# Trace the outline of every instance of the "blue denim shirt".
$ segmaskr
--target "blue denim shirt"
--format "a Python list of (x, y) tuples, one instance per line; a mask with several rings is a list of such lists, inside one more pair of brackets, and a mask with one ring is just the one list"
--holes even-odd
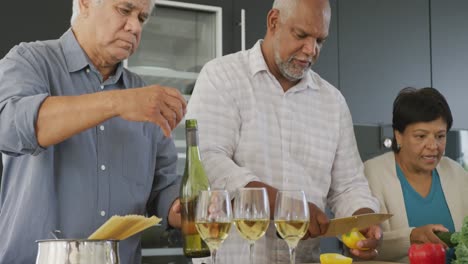
[[(0, 62), (0, 150), (3, 154), (4, 171), (0, 194), (0, 263), (34, 263), (37, 250), (36, 240), (50, 238), (50, 231), (59, 229), (66, 238), (86, 238), (109, 218), (113, 215), (140, 214), (154, 214), (166, 220), (169, 207), (178, 195), (180, 178), (176, 173), (177, 154), (173, 140), (165, 137), (159, 127), (151, 123), (126, 121), (118, 117), (107, 120), (97, 126), (84, 131), (56, 145), (46, 148), (39, 147), (35, 133), (35, 124), (40, 104), (49, 96), (68, 96), (94, 93), (107, 90), (122, 89), (145, 86), (141, 78), (125, 69), (120, 64), (115, 74), (105, 81), (86, 56), (70, 29), (60, 39), (30, 43), (22, 43), (12, 49)], [(120, 242), (121, 263), (140, 263), (139, 235)]]

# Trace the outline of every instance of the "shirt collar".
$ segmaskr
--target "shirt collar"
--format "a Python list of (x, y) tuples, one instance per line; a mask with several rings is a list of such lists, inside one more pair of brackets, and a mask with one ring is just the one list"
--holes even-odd
[[(264, 57), (261, 49), (261, 45), (264, 40), (258, 40), (256, 44), (252, 48), (249, 55), (249, 63), (252, 77), (258, 73), (263, 71), (270, 72), (270, 71)], [(312, 78), (313, 72), (312, 70), (309, 70), (301, 80), (293, 87), (295, 91), (300, 91), (304, 90), (308, 88), (318, 90), (320, 85), (316, 85), (315, 78)]]
[(74, 72), (82, 69), (89, 65), (88, 59), (84, 52), (80, 46), (71, 28), (61, 36), (60, 40), (69, 72)]
[[(70, 28), (61, 36), (60, 40), (63, 50), (69, 73), (78, 71), (88, 67), (95, 72), (99, 73), (96, 68), (92, 64), (84, 51), (79, 44), (71, 28)], [(123, 64), (124, 63), (120, 62), (117, 68), (114, 76), (112, 76), (113, 82), (117, 82), (122, 76), (123, 72)]]
[(268, 67), (265, 60), (261, 49), (261, 45), (263, 41), (264, 40), (258, 40), (251, 50), (249, 56), (249, 62), (251, 71), (251, 75), (252, 77), (259, 72), (264, 71), (269, 71)]

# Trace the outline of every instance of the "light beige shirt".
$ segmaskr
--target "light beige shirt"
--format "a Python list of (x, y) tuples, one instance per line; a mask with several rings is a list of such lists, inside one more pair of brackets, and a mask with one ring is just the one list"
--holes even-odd
[[(295, 189), (304, 190), (309, 201), (314, 203), (323, 210), (327, 203), (337, 216), (349, 216), (359, 208), (368, 207), (378, 212), (379, 208), (377, 200), (370, 193), (356, 145), (350, 113), (343, 96), (337, 89), (310, 70), (300, 82), (286, 92), (268, 69), (262, 54), (259, 41), (252, 49), (216, 59), (206, 64), (201, 72), (189, 102), (187, 118), (198, 118), (201, 155), (209, 179), (213, 188), (227, 188), (233, 196), (237, 188), (242, 187), (252, 181), (261, 181), (280, 189)], [(257, 241), (255, 248), (255, 263), (289, 263), (288, 251), (285, 242), (277, 238), (272, 222), (266, 236)], [(242, 240), (234, 227), (219, 251), (219, 263), (248, 263), (248, 247), (246, 242)], [(309, 239), (299, 243), (297, 254), (297, 262), (310, 262), (318, 260), (318, 239)]]

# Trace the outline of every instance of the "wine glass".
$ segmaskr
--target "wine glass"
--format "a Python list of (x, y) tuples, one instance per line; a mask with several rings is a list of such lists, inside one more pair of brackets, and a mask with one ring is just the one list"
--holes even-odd
[(270, 214), (268, 194), (265, 188), (240, 188), (234, 201), (234, 223), (241, 236), (248, 241), (249, 245), (250, 259), (250, 264), (253, 264), (254, 245), (256, 241), (264, 235), (269, 225)]
[(275, 227), (279, 234), (286, 242), (289, 248), (290, 258), (290, 263), (295, 264), (295, 250), (299, 242), (306, 233), (309, 227), (310, 217), (308, 204), (303, 191), (277, 191), (274, 217)]
[(211, 254), (212, 263), (216, 264), (216, 254), (218, 249), (222, 243), (228, 236), (231, 227), (232, 217), (231, 202), (229, 197), (229, 193), (225, 190), (205, 190), (200, 192), (197, 204), (195, 219), (195, 224), (198, 231), (203, 240), (206, 242), (210, 250)]

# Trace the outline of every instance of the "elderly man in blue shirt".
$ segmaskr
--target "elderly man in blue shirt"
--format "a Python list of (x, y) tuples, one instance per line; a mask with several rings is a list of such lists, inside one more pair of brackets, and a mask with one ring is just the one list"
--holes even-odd
[[(185, 115), (186, 102), (176, 89), (154, 85), (147, 86), (141, 78), (123, 67), (122, 61), (130, 56), (138, 47), (143, 26), (150, 14), (156, 0), (74, 0), (73, 7), (72, 27), (57, 40), (22, 43), (12, 49), (0, 62), (0, 150), (3, 154), (4, 172), (0, 195), (0, 263), (34, 263), (37, 250), (36, 240), (49, 238), (51, 230), (60, 230), (65, 238), (85, 238), (113, 215), (140, 214), (156, 215), (164, 219), (164, 224), (180, 228), (180, 206), (177, 198), (180, 179), (176, 173), (177, 152), (170, 136), (171, 131)], [(139, 263), (141, 258), (139, 247), (139, 235), (120, 242), (121, 263)]]

